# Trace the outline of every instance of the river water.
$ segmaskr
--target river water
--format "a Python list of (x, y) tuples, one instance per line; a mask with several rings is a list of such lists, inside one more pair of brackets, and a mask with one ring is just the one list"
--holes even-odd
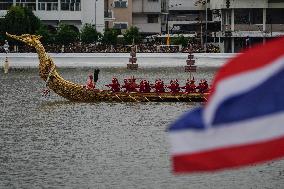
[[(155, 189), (212, 188), (267, 188), (280, 189), (284, 188), (284, 161), (280, 160), (243, 169), (206, 174), (199, 174), (176, 176), (171, 173), (170, 162), (166, 129), (180, 115), (187, 110), (202, 105), (197, 103), (76, 103), (67, 101), (53, 93), (47, 98), (41, 96), (41, 91), (44, 87), (44, 83), (39, 79), (37, 68), (13, 68), (6, 76), (1, 71), (0, 80), (0, 164), (0, 188), (93, 188), (151, 188)], [(182, 67), (170, 67), (142, 68), (137, 71), (129, 71), (122, 67), (113, 68), (109, 67), (101, 68), (100, 77), (97, 87), (102, 88), (109, 82), (113, 76), (117, 76), (121, 82), (124, 77), (134, 75), (138, 78), (147, 78), (152, 82), (159, 77), (167, 82), (171, 79), (178, 78), (182, 84), (188, 76), (183, 71)], [(79, 83), (85, 83), (88, 74), (94, 69), (86, 67), (82, 68), (77, 68), (62, 68), (58, 70), (64, 78)], [(195, 75), (196, 79), (205, 78), (210, 81), (217, 70), (217, 67), (201, 67)]]

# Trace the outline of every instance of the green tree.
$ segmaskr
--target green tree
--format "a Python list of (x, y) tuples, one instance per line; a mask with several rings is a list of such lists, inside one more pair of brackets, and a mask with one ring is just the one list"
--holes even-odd
[(4, 19), (4, 26), (3, 30), (13, 34), (17, 34), (18, 35), (26, 33), (34, 34), (40, 27), (41, 25), (41, 21), (34, 15), (32, 11), (26, 8), (21, 7), (17, 6), (12, 6), (8, 11)]
[(184, 47), (188, 45), (189, 39), (183, 36), (184, 35), (179, 35), (179, 36), (172, 39), (172, 43), (175, 45), (182, 45)]
[(36, 32), (37, 35), (41, 35), (42, 37), (41, 39), (42, 43), (46, 44), (53, 43), (54, 43), (54, 35), (50, 32), (49, 31), (46, 25), (41, 25), (41, 26)]
[(42, 23), (40, 19), (34, 15), (34, 14), (31, 9), (25, 8), (23, 8), (25, 16), (25, 20), (26, 19), (28, 25), (27, 29), (27, 33), (31, 33), (34, 34), (42, 25)]
[(4, 41), (6, 39), (5, 30), (5, 25), (4, 20), (5, 22), (4, 18), (0, 18), (0, 41)]
[(116, 29), (110, 28), (112, 29), (105, 29), (104, 34), (102, 38), (102, 43), (108, 45), (113, 45), (117, 44), (119, 31)]
[(60, 26), (59, 27), (55, 38), (56, 38), (57, 43), (62, 44), (67, 44), (72, 43), (78, 40), (79, 36), (79, 32), (75, 31), (71, 26), (64, 24), (60, 24)]
[(95, 29), (95, 27), (90, 24), (85, 24), (81, 31), (81, 41), (85, 43), (92, 43), (97, 42), (101, 34)]
[(139, 32), (139, 29), (136, 27), (131, 26), (129, 29), (127, 29), (123, 36), (124, 37), (124, 41), (128, 44), (132, 44), (134, 40), (134, 43), (139, 43), (141, 40), (141, 36)]

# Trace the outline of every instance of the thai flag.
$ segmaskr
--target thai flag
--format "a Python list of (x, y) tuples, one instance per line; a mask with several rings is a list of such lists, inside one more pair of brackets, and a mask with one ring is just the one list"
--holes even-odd
[(173, 171), (177, 173), (214, 171), (217, 170), (254, 164), (277, 158), (284, 157), (284, 38), (272, 41), (263, 46), (258, 46), (251, 49), (231, 60), (218, 72), (214, 80), (210, 97), (205, 107), (198, 108), (185, 114), (172, 125), (169, 129), (169, 135), (171, 146), (170, 152), (172, 156), (173, 166)]

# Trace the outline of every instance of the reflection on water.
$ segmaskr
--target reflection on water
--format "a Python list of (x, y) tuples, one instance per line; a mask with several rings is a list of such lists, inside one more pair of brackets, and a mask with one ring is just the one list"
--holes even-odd
[[(166, 139), (166, 128), (178, 116), (189, 109), (201, 105), (196, 103), (79, 103), (67, 101), (52, 93), (49, 98), (42, 97), (40, 93), (45, 84), (38, 77), (37, 69), (12, 69), (8, 75), (0, 74), (0, 106), (0, 188), (280, 188), (284, 187), (284, 164), (282, 160), (260, 166), (214, 174), (174, 176), (171, 174), (167, 140)], [(183, 67), (143, 69), (134, 72), (119, 68), (106, 68), (101, 70), (98, 87), (102, 88), (116, 75), (121, 82), (127, 76), (134, 75), (139, 78), (147, 78), (152, 82), (157, 78), (161, 78), (167, 82), (171, 79), (178, 78), (181, 82), (186, 80), (188, 76), (183, 71)], [(63, 77), (72, 81), (83, 84), (92, 69), (84, 68), (78, 69), (63, 69), (59, 70)], [(194, 76), (198, 79), (202, 78), (211, 79), (216, 70), (212, 68), (203, 68)]]

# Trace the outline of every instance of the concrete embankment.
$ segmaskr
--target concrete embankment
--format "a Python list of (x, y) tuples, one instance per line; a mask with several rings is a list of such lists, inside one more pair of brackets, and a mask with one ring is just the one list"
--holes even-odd
[[(49, 53), (55, 63), (59, 67), (124, 67), (128, 63), (129, 53)], [(188, 53), (137, 53), (137, 62), (140, 67), (169, 67), (184, 66), (187, 58)], [(223, 65), (229, 59), (235, 56), (237, 54), (225, 53), (195, 53), (194, 56), (196, 60), (196, 65), (201, 66), (207, 66), (218, 67)], [(9, 61), (11, 67), (38, 67), (38, 57), (36, 53), (10, 53), (7, 54)], [(3, 65), (6, 55), (5, 53), (0, 53), (0, 57), (1, 65)]]

